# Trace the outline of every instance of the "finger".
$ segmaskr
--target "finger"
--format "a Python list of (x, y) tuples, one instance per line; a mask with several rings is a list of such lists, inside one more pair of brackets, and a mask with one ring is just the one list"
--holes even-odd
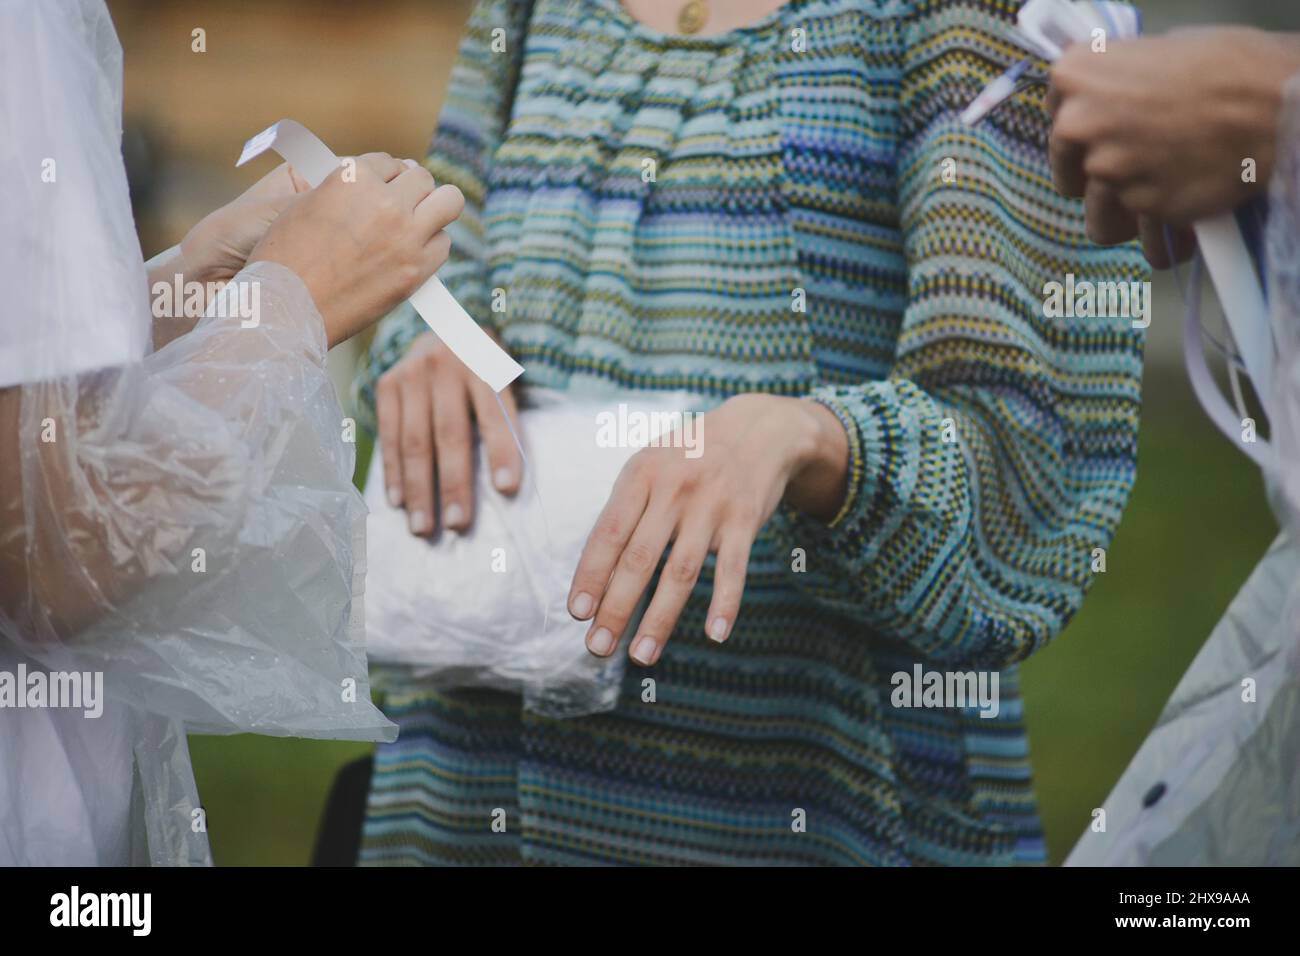
[(747, 569), (753, 535), (745, 529), (737, 528), (724, 531), (718, 544), (711, 603), (705, 621), (706, 636), (718, 643), (724, 642), (732, 632), (740, 609), (747, 575)]
[[(613, 573), (599, 601), (595, 618), (587, 638), (587, 646), (598, 655), (617, 644), (624, 634), (635, 610), (651, 581), (676, 527), (676, 516), (665, 506), (658, 506), (651, 500), (622, 552), (616, 560)], [(663, 636), (641, 647), (629, 648), (637, 654), (633, 659), (647, 667), (656, 661)]]
[(401, 395), (400, 450), (403, 496), (412, 534), (425, 535), (433, 531), (434, 472), (435, 464), (432, 442), (431, 405), (424, 379), (418, 376), (406, 376), (399, 385)]
[(370, 171), (376, 175), (384, 182), (391, 182), (408, 169), (406, 165), (389, 154), (382, 152), (365, 153), (356, 159), (358, 167)]
[(290, 164), (286, 163), (284, 165), (295, 193), (301, 193), (310, 191), (312, 187), (309, 182), (299, 175)]
[(1087, 182), (1084, 170), (1085, 151), (1082, 145), (1068, 140), (1054, 129), (1049, 138), (1049, 159), (1054, 183), (1061, 194), (1073, 198), (1080, 198), (1084, 197)]
[(633, 660), (644, 665), (654, 664), (675, 629), (680, 615), (696, 585), (714, 534), (714, 522), (711, 515), (703, 513), (685, 518), (679, 525), (678, 535), (659, 578), (656, 589), (637, 630), (637, 637), (631, 642), (629, 652)]
[(445, 184), (432, 190), (415, 208), (413, 217), (417, 227), (421, 229), (425, 235), (431, 238), (446, 228), (459, 217), (464, 208), (464, 197), (460, 190), (453, 185)]
[(568, 602), (570, 613), (576, 620), (588, 620), (599, 604), (617, 561), (623, 552), (645, 509), (648, 499), (648, 486), (634, 467), (635, 457), (621, 472), (609, 499), (593, 527), (576, 568)]
[(386, 376), (380, 378), (376, 388), (376, 409), (381, 457), (386, 495), (389, 504), (395, 508), (401, 506), (403, 501), (400, 449), (400, 433), (401, 411), (400, 391), (395, 380)]
[(423, 200), (435, 191), (434, 177), (420, 165), (406, 167), (402, 173), (390, 182), (389, 187), (396, 194), (403, 209), (415, 210)]
[(1064, 94), (1054, 76), (1049, 76), (1049, 80), (1044, 99), (1044, 107), (1050, 117), (1055, 118), (1064, 100)]
[(1128, 241), (1138, 236), (1138, 223), (1136, 217), (1128, 212), (1110, 187), (1098, 180), (1089, 180), (1085, 192), (1085, 211), (1087, 234), (1090, 240), (1099, 245), (1110, 246)]
[(1167, 245), (1164, 224), (1152, 217), (1144, 215), (1138, 218), (1139, 228), (1139, 236), (1145, 257), (1153, 269), (1161, 270), (1170, 268), (1174, 261), (1172, 257), (1172, 248)]
[[(480, 437), (483, 443), (493, 486), (502, 494), (513, 495), (518, 491), (522, 474), (523, 463), (513, 436), (490, 387), (474, 376), (469, 388)], [(518, 416), (511, 390), (507, 388), (501, 394), (501, 405), (518, 433)]]
[(449, 372), (445, 364), (437, 374), (429, 377), (433, 410), (433, 434), (438, 474), (438, 488), (442, 528), (456, 532), (464, 532), (470, 526), (473, 504), (473, 438), (470, 416), (470, 406), (463, 377)]
[(1192, 228), (1181, 226), (1171, 226), (1166, 223), (1165, 228), (1168, 234), (1168, 241), (1165, 248), (1172, 246), (1173, 253), (1172, 257), (1173, 263), (1183, 263), (1191, 260), (1196, 253), (1198, 247), (1195, 233)]

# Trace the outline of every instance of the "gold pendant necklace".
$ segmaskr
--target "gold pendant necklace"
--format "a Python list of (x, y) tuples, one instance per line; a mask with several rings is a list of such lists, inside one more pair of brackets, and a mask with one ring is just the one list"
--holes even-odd
[(678, 14), (678, 30), (684, 34), (696, 34), (704, 27), (708, 17), (708, 8), (706, 0), (688, 0)]

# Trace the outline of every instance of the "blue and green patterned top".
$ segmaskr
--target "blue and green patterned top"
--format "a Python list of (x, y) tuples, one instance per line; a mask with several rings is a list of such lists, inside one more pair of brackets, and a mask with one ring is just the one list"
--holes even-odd
[[(704, 637), (710, 565), (656, 667), (630, 667), (619, 708), (601, 716), (559, 722), (523, 712), (518, 697), (487, 691), (436, 692), (409, 676), (389, 674), (386, 710), (402, 727), (399, 741), (379, 748), (361, 852), (364, 863), (997, 864), (1043, 861), (1015, 665), (1060, 632), (1089, 587), (1094, 549), (1107, 547), (1134, 478), (1143, 334), (1126, 319), (1047, 318), (1043, 286), (1066, 278), (1140, 282), (1146, 267), (1133, 247), (1102, 251), (1085, 240), (1081, 204), (1057, 196), (1049, 177), (1042, 89), (1020, 96), (974, 130), (956, 118), (984, 84), (1023, 55), (1011, 38), (1013, 0), (793, 0), (752, 26), (701, 39), (663, 35), (638, 22), (615, 0), (480, 0), (470, 19), (427, 167), (468, 197), (443, 280), (471, 313), (496, 329), (534, 383), (562, 389), (689, 389), (720, 399), (747, 391), (814, 396), (836, 411), (848, 428), (852, 457), (847, 501), (830, 525), (781, 510), (753, 546), (744, 605), (730, 641), (718, 647)], [(1000, 713), (891, 706), (891, 674), (924, 670), (1000, 670)], [(374, 382), (425, 326), (409, 311), (385, 320), (358, 384), (363, 403), (372, 404)], [(655, 677), (656, 702), (642, 702), (641, 679)], [(496, 809), (506, 810), (504, 834), (490, 826)]]

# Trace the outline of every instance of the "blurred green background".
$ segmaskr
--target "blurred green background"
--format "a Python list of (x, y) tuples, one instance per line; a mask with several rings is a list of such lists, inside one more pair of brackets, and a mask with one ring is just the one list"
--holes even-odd
[[(236, 171), (231, 167), (245, 138), (285, 115), (305, 121), (343, 154), (382, 149), (399, 156), (421, 156), (433, 126), (469, 0), (176, 0), (108, 0), (125, 49), (126, 149), (143, 248), (148, 256), (176, 242), (203, 213), (236, 195), (265, 171), (265, 163)], [(1274, 535), (1256, 469), (1212, 429), (1191, 396), (1179, 358), (1181, 300), (1170, 275), (1155, 282), (1155, 312), (1149, 338), (1137, 485), (1101, 577), (1067, 632), (1025, 666), (1024, 681), (1037, 787), (1053, 863), (1062, 860), (1132, 756), (1185, 668)], [(306, 864), (333, 776), (342, 765), (368, 751), (365, 745), (243, 736), (190, 738), (195, 768), (217, 864)], [(1148, 30), (1223, 21), (1300, 31), (1300, 5), (1290, 0), (1154, 0), (1142, 4)], [(360, 344), (333, 350), (330, 370), (345, 394)], [(191, 51), (192, 30), (206, 30), (207, 52)]]

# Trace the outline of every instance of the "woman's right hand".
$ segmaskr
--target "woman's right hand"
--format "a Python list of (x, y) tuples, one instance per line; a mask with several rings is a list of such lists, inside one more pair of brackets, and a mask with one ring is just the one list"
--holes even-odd
[[(491, 389), (471, 371), (432, 332), (426, 332), (414, 339), (403, 357), (379, 378), (376, 389), (376, 409), (387, 498), (394, 507), (404, 507), (408, 514), (408, 526), (414, 535), (430, 535), (438, 522), (444, 530), (456, 532), (468, 529), (474, 509), (474, 422), (484, 445), (493, 486), (502, 494), (515, 495), (520, 485), (523, 463)], [(517, 410), (509, 388), (501, 393), (502, 403), (517, 428)]]
[(323, 319), (328, 343), (331, 347), (371, 325), (416, 291), (447, 259), (451, 242), (444, 229), (461, 213), (465, 200), (458, 189), (448, 184), (437, 188), (429, 171), (410, 161), (400, 161), (385, 153), (369, 153), (356, 159), (354, 176), (346, 176), (342, 167), (315, 189), (294, 200), (276, 219), (249, 255), (248, 262), (274, 261), (294, 271), (307, 287)]

